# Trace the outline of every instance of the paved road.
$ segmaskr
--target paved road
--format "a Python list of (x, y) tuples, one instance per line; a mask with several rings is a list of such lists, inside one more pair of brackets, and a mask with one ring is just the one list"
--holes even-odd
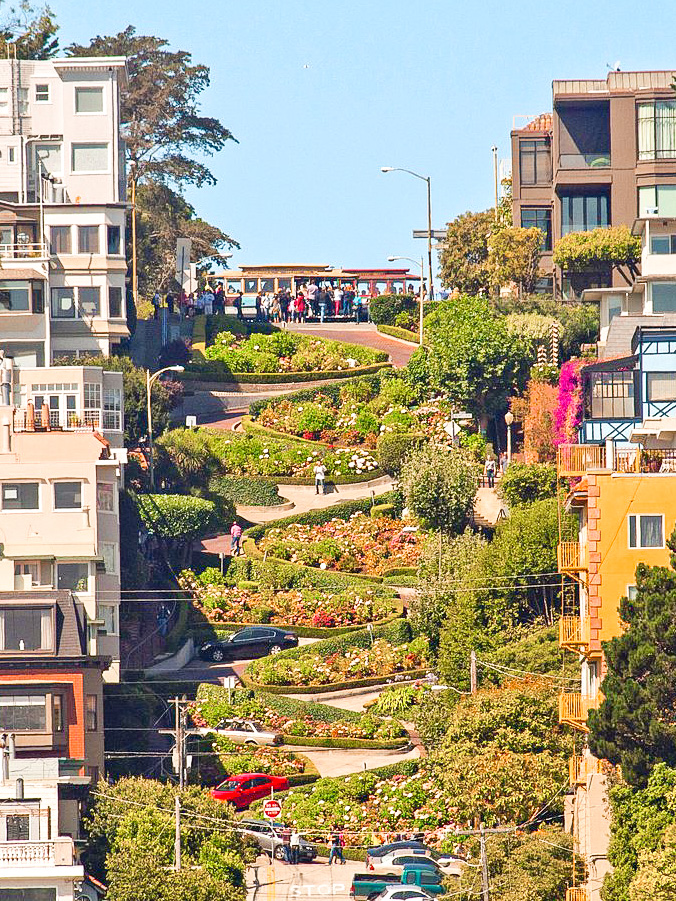
[(417, 345), (379, 333), (375, 325), (363, 323), (359, 325), (347, 322), (323, 325), (314, 323), (306, 324), (290, 324), (288, 328), (292, 331), (361, 345), (388, 352), (396, 368), (405, 366), (413, 353), (417, 349)]
[(269, 857), (262, 855), (247, 872), (247, 901), (294, 901), (294, 899), (309, 899), (334, 898), (346, 901), (350, 898), (349, 891), (354, 874), (363, 870), (365, 864), (349, 861), (342, 865), (336, 864), (329, 866), (325, 859), (320, 859), (311, 864), (292, 865), (274, 860), (271, 867)]

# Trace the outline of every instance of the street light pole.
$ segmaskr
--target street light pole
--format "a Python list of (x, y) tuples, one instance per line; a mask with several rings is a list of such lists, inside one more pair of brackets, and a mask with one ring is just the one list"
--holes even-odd
[(184, 367), (179, 365), (174, 365), (160, 369), (151, 375), (150, 370), (146, 370), (147, 417), (148, 429), (149, 463), (150, 488), (153, 490), (155, 486), (154, 477), (154, 450), (152, 432), (152, 419), (151, 394), (152, 384), (164, 373), (168, 371), (173, 371), (180, 372), (184, 371)]
[(505, 422), (507, 426), (507, 465), (511, 464), (512, 448), (512, 438), (511, 429), (514, 419), (514, 417), (510, 410), (505, 415)]
[(427, 230), (428, 246), (428, 256), (429, 296), (432, 301), (434, 298), (433, 275), (432, 250), (432, 225), (431, 202), (431, 176), (424, 176), (409, 169), (397, 167), (380, 167), (383, 173), (394, 171), (404, 172), (427, 183), (427, 216), (428, 226)]
[(387, 258), (389, 262), (400, 260), (405, 260), (420, 266), (420, 281), (419, 304), (419, 345), (423, 346), (423, 322), (424, 318), (423, 311), (423, 288), (424, 266), (424, 256), (421, 256), (420, 262), (412, 258), (399, 256), (392, 256)]
[(498, 193), (498, 149), (497, 145), (492, 147), (494, 167), (494, 183), (495, 205), (495, 220), (498, 221), (499, 215), (498, 206), (499, 202)]

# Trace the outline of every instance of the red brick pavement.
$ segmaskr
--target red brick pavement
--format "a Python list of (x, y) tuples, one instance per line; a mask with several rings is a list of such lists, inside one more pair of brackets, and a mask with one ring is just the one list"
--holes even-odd
[(386, 335), (377, 332), (373, 326), (361, 327), (355, 325), (337, 323), (315, 328), (311, 325), (298, 327), (291, 325), (291, 330), (310, 335), (337, 340), (370, 347), (387, 352), (397, 368), (405, 366), (413, 353), (417, 349), (416, 345), (394, 339)]

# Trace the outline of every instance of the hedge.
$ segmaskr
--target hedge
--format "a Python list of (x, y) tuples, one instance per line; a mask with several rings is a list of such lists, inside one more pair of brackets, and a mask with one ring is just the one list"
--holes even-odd
[[(253, 526), (246, 530), (244, 536), (257, 540), (264, 537), (270, 529), (282, 527), (296, 523), (304, 525), (320, 525), (328, 522), (335, 518), (347, 519), (355, 513), (369, 513), (373, 502), (371, 498), (366, 498), (346, 501), (340, 504), (282, 518), (269, 523)], [(400, 491), (393, 490), (378, 496), (378, 503), (390, 503), (394, 505), (396, 514), (400, 516), (403, 506), (403, 498)]]
[(200, 363), (206, 363), (205, 353), (206, 347), (206, 316), (198, 316), (193, 320), (192, 339), (192, 355), (193, 361), (197, 362), (196, 357)]
[(227, 498), (235, 504), (258, 506), (273, 506), (282, 504), (286, 502), (279, 494), (277, 487), (277, 480), (272, 480), (247, 476), (224, 475), (213, 477), (209, 483), (209, 489)]
[[(368, 771), (380, 779), (386, 779), (397, 775), (412, 776), (416, 774), (420, 768), (420, 758), (401, 761), (379, 767)], [(307, 788), (303, 787), (299, 793), (309, 793), (313, 790), (309, 785)], [(324, 778), (335, 778), (350, 779), (349, 775), (341, 777), (321, 777)], [(281, 797), (286, 793), (286, 790), (274, 794)]]
[[(324, 589), (328, 591), (343, 591), (363, 584), (364, 580), (350, 573), (306, 567), (301, 564), (269, 558), (264, 560), (259, 552), (254, 555), (237, 558), (231, 558), (226, 574), (228, 584), (241, 586), (242, 582), (247, 581), (255, 582), (260, 587), (290, 589), (308, 588), (313, 589)], [(383, 589), (379, 582), (369, 585), (379, 597), (395, 598), (395, 594), (391, 590)], [(252, 539), (245, 539), (245, 546), (251, 547)]]
[[(288, 401), (295, 403), (310, 401), (314, 401), (318, 394), (328, 396), (336, 404), (340, 404), (340, 392), (346, 383), (341, 384), (332, 384), (307, 388), (302, 388), (294, 392), (278, 397), (257, 399), (250, 404), (249, 411), (250, 416), (255, 418), (263, 409), (269, 406), (273, 406), (282, 401)], [(358, 380), (370, 383), (375, 394), (379, 392), (381, 384), (381, 377), (377, 374), (369, 374)]]
[[(268, 555), (264, 558), (266, 562), (290, 565), (311, 572), (322, 573), (326, 571), (319, 568), (293, 562), (273, 557)], [(246, 538), (243, 543), (243, 548), (247, 556), (263, 559), (263, 554), (252, 539)], [(380, 584), (383, 580), (382, 576), (373, 575), (361, 573), (349, 573), (348, 575), (353, 579), (359, 581)]]
[(417, 334), (406, 329), (395, 326), (382, 324), (377, 326), (378, 333), (379, 332), (419, 346), (419, 338)]
[(205, 361), (204, 365), (198, 362), (189, 363), (184, 372), (176, 374), (180, 381), (197, 381), (218, 382), (228, 384), (289, 384), (316, 381), (344, 379), (364, 375), (372, 374), (393, 366), (392, 362), (380, 362), (363, 367), (345, 370), (326, 371), (261, 373), (244, 372), (244, 373), (231, 372), (219, 361)]
[[(328, 638), (334, 636), (346, 635), (364, 628), (363, 624), (332, 627), (316, 627), (274, 622), (271, 626), (293, 632), (297, 636), (305, 638)], [(241, 621), (237, 623), (228, 622), (195, 628), (191, 628), (190, 633), (193, 638), (200, 641), (210, 638), (215, 634), (219, 638), (224, 637), (249, 625), (261, 625), (261, 623)], [(386, 625), (401, 617), (401, 609), (387, 617), (373, 622), (377, 626)]]
[[(319, 694), (350, 690), (384, 684), (396, 684), (396, 681), (413, 681), (424, 678), (428, 672), (427, 668), (407, 671), (402, 671), (385, 676), (375, 676), (341, 682), (307, 686), (289, 685), (268, 685), (254, 682), (246, 671), (240, 675), (240, 679), (247, 688), (264, 690), (265, 692), (283, 694), (292, 690), (294, 694)], [(311, 645), (314, 649), (317, 645)]]
[(318, 773), (313, 774), (305, 773), (293, 775), (287, 777), (290, 788), (311, 784), (317, 781), (320, 777)]
[[(344, 722), (359, 723), (364, 715), (363, 713), (314, 702), (267, 693), (242, 689), (235, 689), (233, 695), (244, 694), (248, 697), (253, 696), (268, 706), (280, 715), (296, 718), (303, 718), (308, 716), (317, 721), (327, 723)], [(201, 700), (219, 700), (227, 698), (227, 690), (223, 686), (210, 683), (200, 683), (196, 697)]]
[(341, 749), (370, 749), (391, 750), (404, 749), (410, 745), (410, 739), (406, 736), (391, 740), (344, 738), (320, 738), (316, 737), (283, 735), (283, 745), (294, 746), (319, 747)]

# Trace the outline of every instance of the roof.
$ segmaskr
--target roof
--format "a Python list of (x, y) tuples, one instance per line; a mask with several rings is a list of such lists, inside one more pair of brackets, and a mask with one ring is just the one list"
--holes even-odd
[[(27, 592), (0, 592), (0, 603), (10, 603), (14, 606), (20, 606), (22, 602), (29, 606), (43, 605), (56, 607), (56, 654), (44, 655), (50, 659), (81, 657), (87, 655), (84, 625), (84, 615), (82, 610), (77, 607), (70, 591), (64, 590), (43, 590)], [(15, 665), (20, 657), (15, 655), (1, 660)], [(30, 655), (30, 660), (36, 664), (42, 659), (33, 651)]]
[(665, 329), (670, 328), (676, 328), (676, 314), (654, 314), (649, 316), (615, 316), (611, 321), (605, 346), (602, 355), (602, 359), (626, 356), (632, 354), (632, 341), (637, 328)]
[(552, 122), (553, 118), (552, 113), (543, 113), (531, 119), (523, 128), (517, 130), (523, 132), (552, 132), (553, 125)]

